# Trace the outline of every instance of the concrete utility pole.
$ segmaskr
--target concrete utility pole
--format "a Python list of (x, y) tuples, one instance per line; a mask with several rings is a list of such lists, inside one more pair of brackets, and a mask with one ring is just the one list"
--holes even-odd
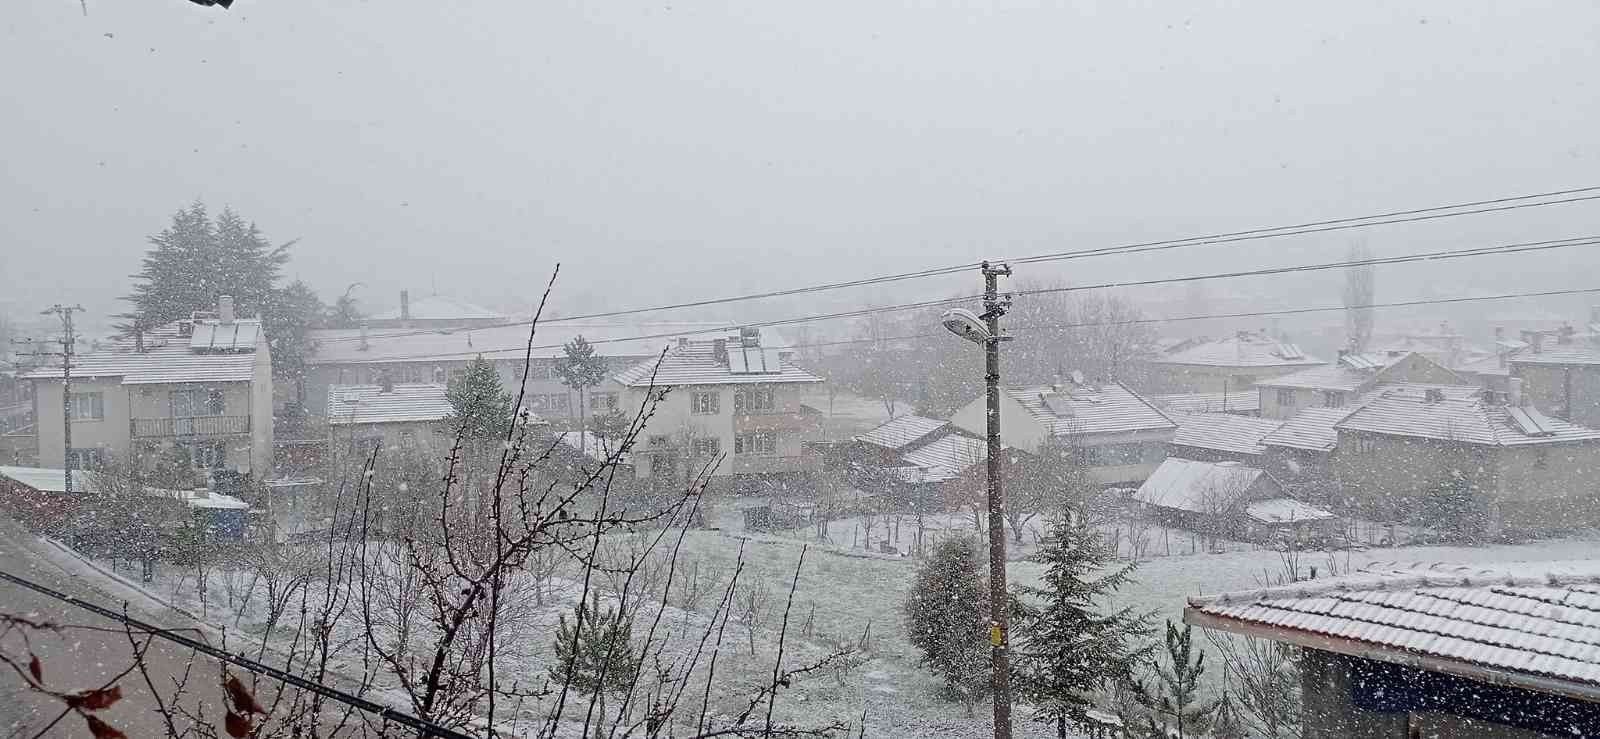
[(63, 427), (64, 451), (63, 464), (65, 493), (73, 493), (72, 466), (72, 420), (73, 411), (71, 397), (71, 370), (76, 338), (73, 314), (85, 310), (79, 305), (66, 306), (56, 304), (42, 311), (40, 315), (57, 315), (62, 322), (63, 332), (58, 342), (61, 346), (60, 352), (37, 350), (30, 355), (39, 357), (54, 356), (61, 356), (63, 375)]
[(1008, 265), (992, 265), (986, 261), (981, 264), (985, 283), (983, 303), (985, 312), (980, 316), (960, 307), (946, 311), (941, 320), (946, 329), (964, 339), (984, 346), (986, 373), (987, 501), (990, 566), (990, 599), (991, 621), (989, 631), (992, 666), (991, 685), (993, 697), (994, 735), (996, 739), (1011, 739), (1011, 700), (1009, 658), (1009, 628), (1006, 568), (1005, 520), (1001, 472), (1000, 399), (999, 349), (1001, 342), (1011, 339), (1000, 334), (999, 319), (1009, 307), (1011, 297), (998, 294), (997, 278), (1013, 274)]
[(1001, 342), (1009, 338), (1001, 335), (998, 320), (1006, 311), (1009, 301), (1000, 299), (997, 287), (997, 277), (1012, 275), (1007, 265), (993, 266), (985, 261), (982, 265), (985, 284), (983, 317), (988, 333), (985, 343), (985, 355), (987, 406), (987, 496), (989, 538), (992, 678), (994, 733), (996, 739), (1011, 739), (1011, 699), (1009, 657), (1009, 632), (1004, 505), (1001, 472), (1000, 398), (999, 382), (1000, 376), (999, 351)]

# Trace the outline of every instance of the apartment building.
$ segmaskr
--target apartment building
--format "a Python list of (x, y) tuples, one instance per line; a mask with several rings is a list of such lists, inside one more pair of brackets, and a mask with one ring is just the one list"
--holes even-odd
[(635, 453), (635, 469), (640, 477), (674, 478), (722, 454), (726, 458), (713, 474), (736, 492), (751, 493), (774, 490), (798, 480), (810, 468), (803, 442), (821, 439), (822, 413), (801, 404), (805, 394), (823, 379), (794, 366), (781, 348), (764, 346), (760, 331), (745, 328), (735, 335), (706, 341), (680, 340), (659, 359), (643, 360), (611, 378), (625, 390), (621, 401), (627, 409), (638, 409), (649, 401), (650, 393), (667, 390), (663, 400), (656, 406)]
[(89, 469), (118, 460), (137, 459), (148, 465), (162, 458), (183, 463), (195, 473), (194, 485), (201, 486), (223, 472), (249, 475), (260, 481), (270, 476), (273, 435), (271, 356), (259, 320), (235, 318), (232, 298), (222, 296), (216, 312), (197, 315), (74, 357), (70, 395), (65, 406), (71, 418), (71, 448), (66, 448), (62, 370), (59, 366), (35, 369), (23, 376), (32, 381), (40, 464)]

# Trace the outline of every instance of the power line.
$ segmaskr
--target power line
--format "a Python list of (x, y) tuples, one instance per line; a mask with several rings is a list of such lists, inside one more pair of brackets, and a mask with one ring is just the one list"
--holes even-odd
[[(1178, 283), (1207, 280), (1341, 269), (1356, 266), (1435, 261), (1600, 245), (1600, 236), (1583, 236), (1551, 240), (1427, 252), (1388, 257), (1353, 260), (1179, 277), (1015, 291), (1011, 295), (1028, 295)], [(977, 300), (982, 296), (962, 296), (875, 307), (682, 331), (590, 340), (591, 345), (663, 339), (734, 331), (740, 328), (764, 328), (858, 317), (875, 314), (957, 304)], [(507, 352), (521, 352), (528, 347), (510, 347), (487, 351), (465, 351), (411, 355), (386, 361), (411, 361), (479, 354), (491, 356)], [(533, 345), (533, 349), (560, 349), (560, 344)], [(389, 337), (415, 334), (394, 334)]]
[(0, 569), (0, 578), (68, 604), (124, 624), (152, 636), (176, 643), (219, 660), (317, 694), (416, 730), (424, 737), (432, 736), (450, 739), (471, 739), (468, 735), (354, 695), (295, 675), (240, 655), (234, 655), (179, 633), (160, 627), (55, 590)]
[[(1189, 237), (1042, 254), (995, 261), (1022, 264), (1220, 244), (1439, 219), (1599, 200), (1600, 194), (1600, 186), (1591, 186), (1350, 217)], [(543, 320), (547, 323), (561, 323), (710, 306), (872, 285), (951, 274), (981, 267), (982, 261), (824, 284), (646, 307), (597, 312)], [(418, 330), (413, 332), (384, 334), (389, 337), (442, 333), (438, 330)], [(529, 325), (531, 321), (515, 321), (478, 327), (491, 328)]]

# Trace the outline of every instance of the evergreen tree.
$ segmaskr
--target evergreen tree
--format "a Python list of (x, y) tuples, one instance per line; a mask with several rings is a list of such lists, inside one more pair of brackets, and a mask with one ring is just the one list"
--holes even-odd
[(273, 298), (282, 268), (289, 259), (288, 251), (293, 242), (274, 247), (268, 242), (254, 223), (246, 221), (230, 208), (226, 208), (215, 218), (213, 250), (217, 260), (207, 276), (212, 283), (208, 287), (214, 295), (233, 295), (239, 314), (264, 317)]
[(491, 363), (480, 355), (468, 365), (466, 373), (448, 386), (447, 397), (454, 411), (449, 421), (451, 427), (462, 432), (466, 438), (480, 440), (503, 437), (513, 421), (512, 398), (503, 389), (499, 376)]
[(1136, 564), (1129, 564), (1096, 577), (1113, 559), (1093, 530), (1065, 515), (1052, 523), (1051, 532), (1035, 559), (1047, 566), (1040, 587), (1019, 587), (1021, 593), (1017, 633), (1020, 647), (1016, 654), (1020, 695), (1034, 706), (1034, 719), (1055, 726), (1058, 737), (1067, 737), (1068, 726), (1089, 727), (1087, 712), (1093, 705), (1093, 694), (1124, 675), (1129, 665), (1145, 657), (1152, 647), (1140, 644), (1150, 635), (1149, 616), (1127, 607), (1106, 613), (1100, 607), (1119, 587), (1130, 581)]
[(1213, 722), (1219, 702), (1204, 698), (1200, 693), (1200, 681), (1204, 671), (1204, 652), (1195, 652), (1192, 647), (1192, 627), (1187, 625), (1180, 630), (1169, 620), (1166, 625), (1165, 652), (1153, 665), (1156, 679), (1152, 691), (1141, 683), (1134, 683), (1132, 697), (1143, 712), (1143, 721), (1151, 737), (1205, 737)]
[(364, 315), (353, 297), (346, 293), (338, 298), (328, 311), (326, 322), (330, 328), (343, 329), (358, 328)]
[(275, 379), (298, 389), (303, 383), (307, 359), (314, 349), (308, 332), (320, 323), (325, 308), (315, 292), (303, 281), (297, 280), (282, 289), (273, 291), (262, 316), (271, 352)]
[(1222, 696), (1218, 702), (1210, 730), (1211, 736), (1221, 739), (1232, 739), (1244, 737), (1249, 735), (1239, 708), (1232, 699), (1232, 692), (1225, 684)]
[[(613, 609), (600, 610), (599, 595), (596, 591), (592, 606), (580, 602), (576, 609), (574, 622), (569, 622), (565, 614), (560, 615), (555, 642), (556, 663), (547, 669), (553, 681), (567, 683), (581, 692), (597, 695), (599, 715), (606, 716), (605, 693), (628, 690), (640, 665), (631, 645), (632, 621)], [(596, 739), (604, 736), (602, 721), (596, 723)]]
[[(603, 357), (596, 356), (592, 345), (580, 335), (564, 345), (565, 358), (556, 369), (563, 384), (579, 393), (578, 406), (580, 418), (580, 432), (586, 431), (586, 389), (600, 385), (605, 380), (608, 371)], [(586, 443), (585, 434), (580, 434), (580, 452)]]
[(904, 605), (905, 625), (910, 642), (923, 653), (922, 662), (945, 680), (945, 695), (965, 703), (968, 709), (990, 691), (989, 607), (986, 578), (982, 575), (975, 539), (959, 536), (940, 542), (918, 570), (915, 583)]

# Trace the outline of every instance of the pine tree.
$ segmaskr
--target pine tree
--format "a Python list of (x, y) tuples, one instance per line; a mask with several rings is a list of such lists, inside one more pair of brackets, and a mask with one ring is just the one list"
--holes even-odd
[(274, 378), (294, 388), (300, 387), (305, 375), (306, 361), (314, 349), (308, 332), (319, 324), (326, 309), (314, 291), (303, 281), (296, 280), (282, 289), (273, 291), (262, 315), (271, 352)]
[(466, 373), (450, 385), (446, 395), (454, 411), (448, 422), (451, 428), (461, 431), (467, 439), (482, 440), (504, 437), (513, 420), (512, 398), (503, 389), (499, 376), (491, 363), (479, 354), (468, 366)]
[(1223, 693), (1217, 704), (1210, 730), (1211, 736), (1217, 739), (1238, 739), (1249, 735), (1239, 708), (1232, 699), (1232, 692), (1225, 684)]
[(1204, 651), (1197, 653), (1192, 648), (1192, 627), (1187, 625), (1180, 630), (1169, 620), (1166, 625), (1165, 652), (1153, 666), (1156, 678), (1152, 692), (1143, 683), (1136, 683), (1132, 692), (1134, 700), (1144, 711), (1143, 717), (1151, 736), (1181, 739), (1206, 736), (1214, 719), (1219, 702), (1204, 698), (1200, 693), (1200, 680), (1204, 672)]
[(980, 568), (976, 542), (971, 537), (959, 536), (940, 542), (917, 572), (916, 581), (904, 605), (905, 625), (910, 642), (923, 653), (922, 662), (944, 679), (946, 695), (964, 703), (970, 713), (973, 704), (991, 689), (989, 671), (990, 645), (987, 637), (990, 618), (986, 579)]
[(1143, 644), (1150, 634), (1149, 615), (1136, 613), (1131, 606), (1105, 613), (1100, 607), (1118, 588), (1130, 581), (1136, 564), (1129, 564), (1096, 577), (1113, 559), (1093, 530), (1065, 515), (1052, 523), (1050, 535), (1035, 558), (1046, 566), (1040, 587), (1019, 587), (1021, 594), (1017, 630), (1019, 649), (1016, 653), (1019, 694), (1034, 706), (1034, 720), (1055, 726), (1058, 737), (1066, 737), (1068, 726), (1088, 727), (1087, 711), (1094, 706), (1094, 694), (1126, 673), (1127, 666), (1146, 656), (1152, 647)]
[[(583, 336), (579, 335), (564, 345), (565, 360), (560, 363), (557, 370), (563, 384), (579, 393), (578, 406), (580, 418), (580, 432), (586, 431), (586, 389), (600, 385), (604, 381), (608, 372), (604, 358), (596, 356), (593, 346), (586, 341)], [(586, 434), (580, 433), (580, 451), (586, 443)]]
[[(573, 622), (569, 622), (565, 614), (560, 615), (555, 642), (555, 664), (548, 668), (550, 678), (559, 683), (564, 682), (584, 693), (597, 695), (599, 715), (606, 716), (605, 697), (606, 692), (624, 691), (629, 688), (640, 665), (631, 645), (632, 621), (613, 609), (600, 610), (599, 594), (595, 592), (593, 605), (578, 604)], [(603, 736), (603, 720), (596, 723), (596, 738)]]

